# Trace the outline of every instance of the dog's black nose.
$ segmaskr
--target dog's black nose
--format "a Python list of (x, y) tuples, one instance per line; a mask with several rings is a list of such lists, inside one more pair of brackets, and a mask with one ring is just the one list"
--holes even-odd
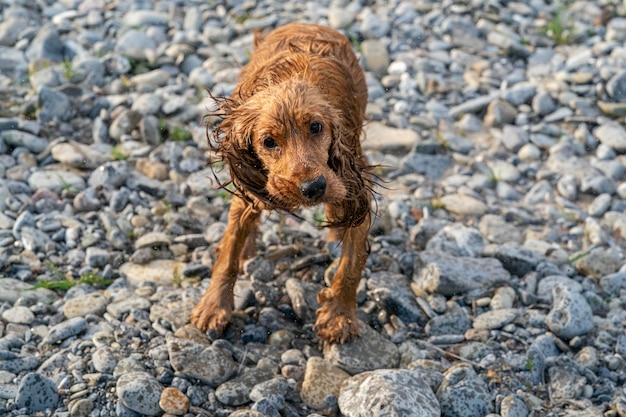
[(310, 200), (314, 201), (317, 200), (325, 194), (327, 182), (324, 176), (320, 176), (315, 179), (307, 182), (302, 183), (300, 186), (300, 190), (303, 196)]

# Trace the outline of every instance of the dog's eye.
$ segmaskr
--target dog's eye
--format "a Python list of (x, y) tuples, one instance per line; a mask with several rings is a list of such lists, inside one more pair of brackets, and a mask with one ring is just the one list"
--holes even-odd
[(263, 144), (266, 148), (270, 149), (274, 149), (277, 145), (276, 141), (273, 138), (269, 137), (267, 138), (265, 138)]
[(315, 122), (310, 125), (310, 130), (311, 134), (318, 134), (322, 132), (323, 128), (321, 123), (320, 123)]

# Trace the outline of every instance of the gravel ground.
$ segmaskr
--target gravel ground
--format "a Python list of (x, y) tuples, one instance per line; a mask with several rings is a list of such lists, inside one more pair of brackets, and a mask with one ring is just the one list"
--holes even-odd
[[(626, 5), (620, 1), (396, 0), (331, 1), (159, 0), (0, 0), (0, 416), (197, 416), (367, 416), (524, 417), (537, 416), (626, 417), (626, 268), (624, 264), (626, 227), (626, 16)], [(213, 251), (225, 227), (230, 195), (214, 188), (202, 115), (212, 106), (206, 93), (229, 94), (251, 51), (252, 31), (294, 21), (314, 22), (334, 27), (349, 36), (366, 69), (370, 101), (364, 146), (382, 181), (370, 255), (358, 295), (361, 336), (349, 344), (322, 348), (312, 331), (317, 292), (325, 285), (339, 250), (324, 243), (326, 230), (316, 228), (321, 210), (302, 211), (303, 219), (269, 214), (262, 221), (258, 257), (250, 261), (237, 285), (235, 321), (222, 339), (212, 338), (189, 325), (188, 316), (209, 282)]]

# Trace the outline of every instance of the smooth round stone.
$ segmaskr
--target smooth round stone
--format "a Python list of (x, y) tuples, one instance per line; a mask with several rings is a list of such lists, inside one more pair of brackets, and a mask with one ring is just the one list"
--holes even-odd
[(59, 399), (55, 383), (50, 379), (37, 373), (32, 372), (25, 375), (22, 379), (18, 387), (17, 394), (15, 400), (15, 405), (19, 408), (27, 407), (32, 412), (43, 411), (49, 408), (54, 408), (58, 405)]
[(55, 192), (60, 192), (64, 189), (71, 189), (79, 191), (83, 190), (85, 187), (85, 182), (83, 178), (72, 172), (58, 169), (52, 169), (50, 170), (36, 171), (32, 173), (28, 180), (28, 184), (33, 190), (48, 189)]
[(93, 353), (92, 358), (93, 365), (95, 369), (99, 372), (107, 374), (113, 374), (114, 370), (118, 363), (118, 359), (109, 346), (104, 346), (99, 348)]
[(88, 417), (93, 409), (94, 405), (92, 400), (86, 398), (82, 398), (71, 404), (70, 409), (69, 409), (71, 417)]
[(35, 317), (33, 313), (29, 308), (22, 306), (17, 306), (7, 310), (2, 313), (2, 318), (10, 323), (19, 324), (23, 324), (27, 325), (33, 322)]
[(356, 375), (343, 383), (339, 397), (339, 407), (342, 414), (348, 417), (372, 417), (384, 415), (414, 417), (433, 417), (441, 415), (441, 408), (437, 399), (429, 385), (422, 379), (418, 373), (407, 370), (391, 369), (382, 369)]
[(184, 415), (189, 409), (190, 401), (188, 397), (183, 393), (177, 389), (172, 387), (167, 387), (162, 391), (159, 403), (159, 405), (164, 412), (178, 416)]
[(64, 304), (63, 311), (66, 318), (83, 317), (90, 314), (101, 316), (104, 314), (108, 301), (100, 292), (94, 292), (70, 299)]
[(138, 413), (150, 416), (156, 416), (161, 414), (161, 410), (159, 404), (163, 388), (153, 376), (144, 372), (132, 372), (122, 375), (118, 380), (116, 386), (116, 391), (118, 399), (129, 409)]
[(340, 388), (344, 380), (350, 377), (348, 373), (333, 365), (329, 362), (319, 357), (311, 357), (307, 362), (304, 377), (300, 394), (302, 399), (307, 406), (317, 410), (323, 409), (328, 407), (326, 400), (329, 395), (339, 396)]
[(500, 309), (489, 311), (481, 314), (474, 319), (473, 327), (476, 329), (487, 329), (489, 330), (498, 329), (513, 321), (518, 316), (519, 312), (517, 309), (509, 308)]

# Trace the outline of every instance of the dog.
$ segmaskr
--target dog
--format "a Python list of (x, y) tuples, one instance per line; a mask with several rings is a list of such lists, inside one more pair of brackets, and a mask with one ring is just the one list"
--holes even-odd
[(326, 343), (344, 343), (358, 336), (359, 324), (356, 314), (356, 293), (369, 252), (368, 235), (371, 221), (372, 183), (370, 166), (363, 155), (360, 142), (367, 101), (367, 88), (363, 71), (349, 41), (338, 32), (320, 25), (292, 23), (274, 30), (267, 35), (255, 34), (254, 51), (249, 62), (241, 71), (239, 81), (230, 98), (216, 98), (218, 111), (210, 113), (221, 117), (221, 123), (214, 129), (212, 146), (227, 164), (234, 188), (227, 227), (219, 244), (209, 287), (191, 314), (191, 322), (201, 330), (213, 329), (221, 334), (230, 321), (234, 305), (233, 289), (242, 262), (255, 255), (258, 221), (263, 210), (275, 210), (292, 214), (297, 208), (324, 204), (329, 229), (328, 241), (342, 240), (342, 252), (332, 284), (318, 294), (319, 307), (314, 328), (319, 339)]

